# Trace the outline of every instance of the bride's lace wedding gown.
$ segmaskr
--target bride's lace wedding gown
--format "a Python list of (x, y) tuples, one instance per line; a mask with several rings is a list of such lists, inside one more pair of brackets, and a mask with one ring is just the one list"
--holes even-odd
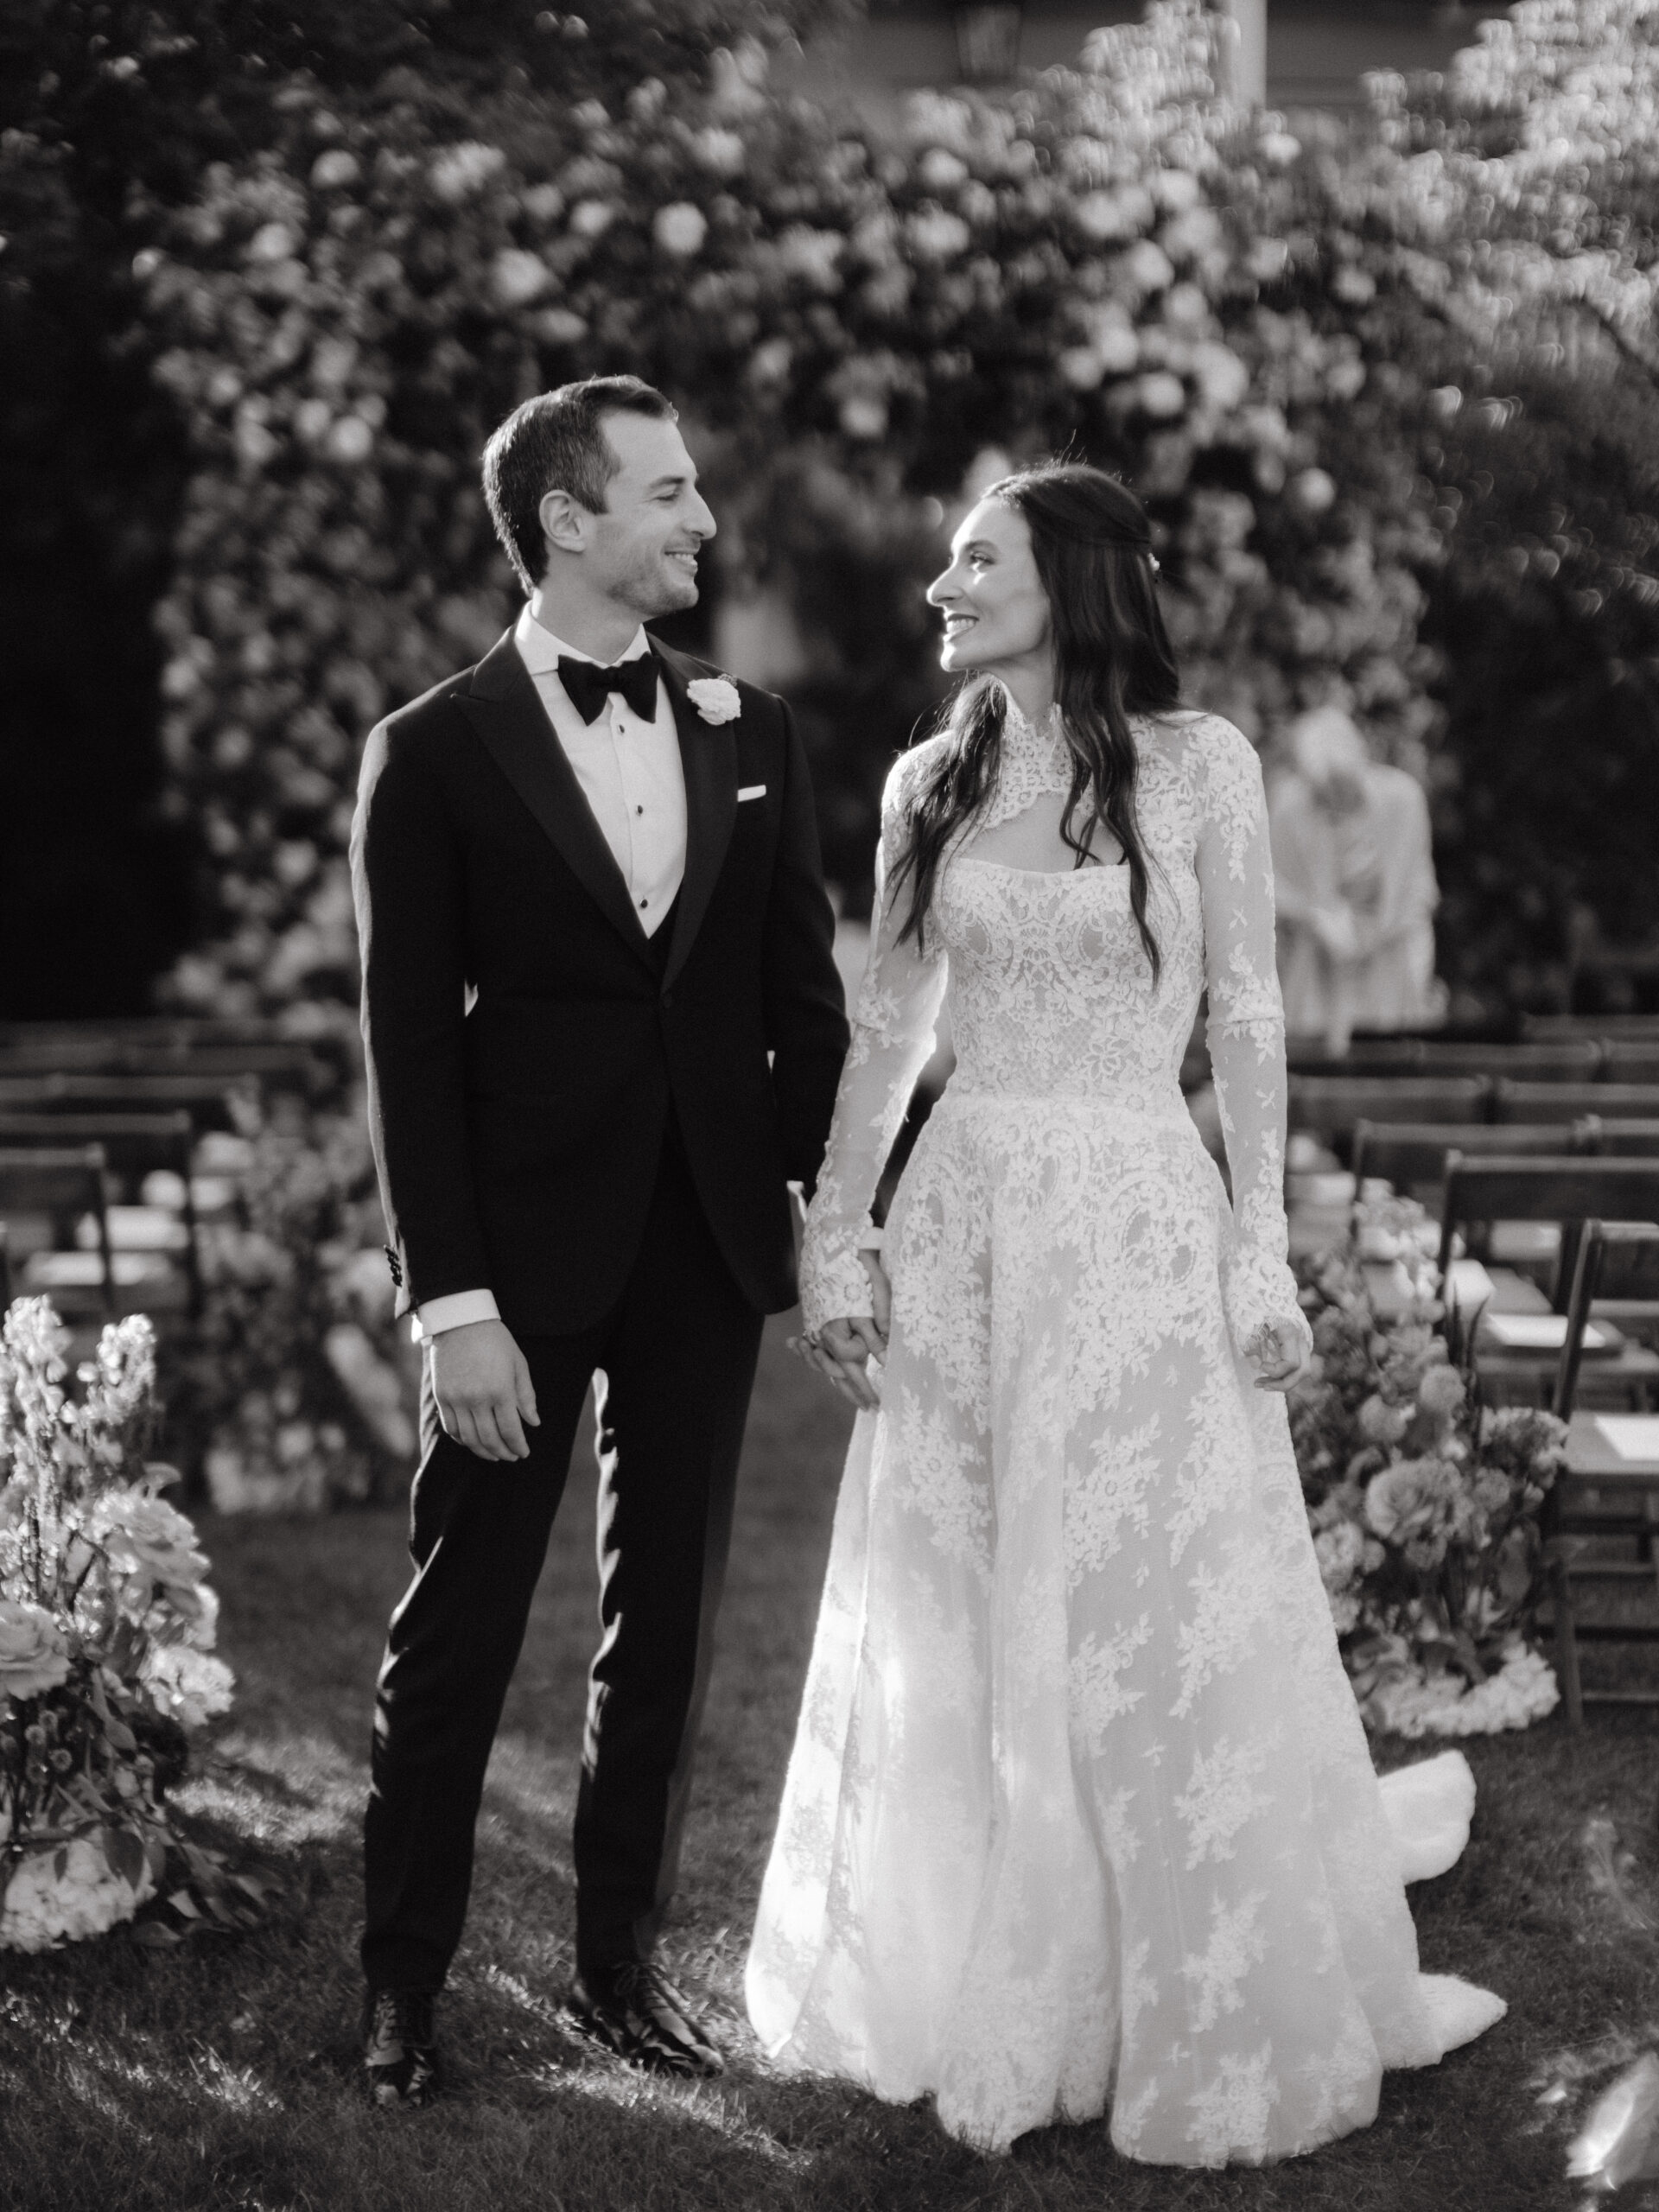
[[(1306, 1520), (1281, 1396), (1256, 1390), (1241, 1351), (1262, 1323), (1297, 1314), (1281, 1198), (1284, 1065), (1266, 813), (1255, 753), (1225, 721), (1189, 715), (1137, 724), (1139, 811), (1163, 971), (1155, 984), (1130, 912), (1126, 865), (1040, 874), (975, 857), (973, 843), (1068, 788), (1064, 741), (1009, 715), (993, 803), (941, 871), (924, 953), (880, 908), (823, 1178), (809, 1216), (802, 1278), (806, 1325), (871, 1310), (857, 1247), (946, 988), (958, 1065), (901, 1178), (885, 1234), (894, 1307), (880, 1411), (856, 1422), (803, 1706), (747, 1967), (748, 2010), (765, 2046), (784, 2067), (852, 2078), (894, 2101), (932, 2092), (949, 2130), (991, 2151), (1045, 2122), (1109, 2115), (1113, 2144), (1141, 2160), (1204, 2166), (1299, 2153), (1373, 2119), (1381, 2067), (1427, 2064), (1501, 2014), (1502, 2002), (1456, 1980), (1421, 1975), (1395, 1838), (1337, 1647)], [(1207, 986), (1210, 1044), (1236, 1196), (1231, 1208), (1177, 1087), (1183, 1047)], [(1423, 1812), (1456, 1831), (1436, 1870), (1459, 1849), (1473, 1795), (1459, 1758), (1417, 1770)], [(890, 876), (904, 848), (908, 802), (940, 739), (901, 760), (884, 798), (882, 860)]]

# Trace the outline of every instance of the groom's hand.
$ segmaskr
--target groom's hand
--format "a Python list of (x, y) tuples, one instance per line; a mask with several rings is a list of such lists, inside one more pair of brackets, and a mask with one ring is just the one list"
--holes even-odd
[(522, 1423), (539, 1426), (535, 1395), (527, 1364), (510, 1331), (499, 1320), (481, 1320), (442, 1332), (430, 1339), (432, 1384), (444, 1433), (478, 1457), (493, 1462), (523, 1459), (530, 1453)]

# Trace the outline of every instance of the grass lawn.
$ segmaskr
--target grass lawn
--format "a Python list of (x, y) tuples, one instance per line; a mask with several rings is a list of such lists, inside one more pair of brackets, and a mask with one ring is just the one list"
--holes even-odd
[(569, 1829), (594, 1610), (590, 1462), (569, 1494), (489, 1778), (472, 1920), (443, 2012), (457, 2094), (417, 2117), (372, 2112), (355, 2079), (357, 1846), (372, 1682), (385, 1616), (404, 1578), (403, 1516), (385, 1511), (309, 1523), (205, 1521), (239, 1696), (181, 1801), (225, 1842), (244, 1841), (285, 1871), (289, 1902), (254, 1936), (149, 1955), (121, 1936), (41, 1960), (0, 1956), (0, 2207), (16, 2212), (636, 2212), (676, 2208), (931, 2212), (1292, 2207), (1301, 2212), (1565, 2212), (1564, 2148), (1587, 2099), (1659, 2025), (1656, 1721), (1638, 1712), (1599, 1715), (1576, 1745), (1560, 1722), (1468, 1747), (1481, 1792), (1472, 1845), (1452, 1872), (1413, 1891), (1426, 1967), (1459, 1973), (1508, 1996), (1510, 2017), (1436, 2069), (1387, 2078), (1377, 2126), (1306, 2160), (1268, 2170), (1192, 2174), (1131, 2166), (1114, 2155), (1103, 2126), (1046, 2131), (988, 2162), (945, 2139), (925, 2107), (889, 2108), (848, 2088), (775, 2077), (760, 2056), (741, 2013), (741, 1962), (804, 1672), (846, 1428), (842, 1408), (789, 1359), (772, 1324), (749, 1436), (733, 1565), (669, 1963), (718, 2005), (733, 2064), (714, 2085), (658, 2085), (592, 2056), (563, 2029), (556, 2006), (570, 1967)]

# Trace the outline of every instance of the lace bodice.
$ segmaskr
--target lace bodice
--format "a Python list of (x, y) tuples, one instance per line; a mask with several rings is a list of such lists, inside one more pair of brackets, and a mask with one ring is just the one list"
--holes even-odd
[(1236, 728), (1214, 715), (1178, 714), (1135, 725), (1140, 760), (1136, 810), (1151, 876), (1147, 917), (1160, 945), (1162, 969), (1155, 982), (1130, 909), (1128, 868), (1100, 866), (1054, 874), (1011, 868), (974, 855), (984, 830), (1070, 787), (1069, 755), (1058, 733), (1009, 715), (993, 798), (941, 865), (924, 950), (901, 938), (908, 887), (890, 902), (886, 892), (906, 847), (912, 798), (947, 738), (928, 741), (898, 761), (884, 794), (874, 927), (826, 1159), (806, 1226), (802, 1299), (807, 1325), (870, 1311), (869, 1285), (856, 1255), (882, 1166), (895, 1138), (946, 994), (957, 1058), (951, 1096), (1094, 1103), (1103, 1109), (1184, 1120), (1178, 1071), (1202, 991), (1209, 990), (1208, 1039), (1233, 1184), (1235, 1236), (1223, 1280), (1230, 1321), (1240, 1349), (1265, 1321), (1300, 1323), (1287, 1254), (1282, 1185), (1286, 1091), (1282, 1014), (1275, 967), (1273, 883), (1262, 779), (1255, 750)]

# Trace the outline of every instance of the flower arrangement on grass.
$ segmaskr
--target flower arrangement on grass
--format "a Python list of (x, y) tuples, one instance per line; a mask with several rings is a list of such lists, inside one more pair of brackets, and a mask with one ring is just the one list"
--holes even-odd
[(207, 1224), (202, 1231), (203, 1311), (194, 1330), (168, 1345), (163, 1380), (170, 1442), (192, 1469), (200, 1465), (214, 1509), (221, 1512), (303, 1513), (391, 1494), (406, 1483), (416, 1452), (415, 1354), (397, 1334), (365, 1113), (355, 1096), (337, 1109), (279, 1095), (264, 1103), (236, 1101), (238, 1132), (207, 1140), (239, 1193), (238, 1214)]
[[(230, 1707), (232, 1671), (213, 1653), (218, 1605), (192, 1522), (158, 1495), (175, 1471), (143, 1456), (156, 1421), (154, 1334), (142, 1315), (105, 1327), (93, 1359), (78, 1369), (79, 1397), (65, 1388), (69, 1336), (46, 1300), (16, 1302), (0, 1326), (0, 1948), (37, 1951), (101, 1933), (127, 1919), (164, 1883), (175, 1849), (186, 1870), (168, 1901), (181, 1921), (236, 1926), (264, 1893), (257, 1878), (225, 1876), (219, 1859), (175, 1834), (164, 1793), (185, 1770), (188, 1732)], [(175, 1942), (178, 1930), (159, 1917), (143, 1931), (149, 1942)]]
[[(1368, 1724), (1409, 1737), (1466, 1735), (1524, 1727), (1553, 1709), (1560, 1696), (1552, 1669), (1529, 1641), (1541, 1587), (1539, 1513), (1561, 1460), (1565, 1427), (1547, 1412), (1481, 1405), (1465, 1329), (1452, 1313), (1444, 1332), (1423, 1209), (1411, 1200), (1389, 1199), (1360, 1206), (1351, 1242), (1301, 1263), (1302, 1301), (1314, 1332), (1314, 1376), (1290, 1402), (1292, 1431), (1319, 1564), (1346, 1666)], [(1393, 1263), (1399, 1312), (1379, 1316), (1364, 1268), (1366, 1262)]]

